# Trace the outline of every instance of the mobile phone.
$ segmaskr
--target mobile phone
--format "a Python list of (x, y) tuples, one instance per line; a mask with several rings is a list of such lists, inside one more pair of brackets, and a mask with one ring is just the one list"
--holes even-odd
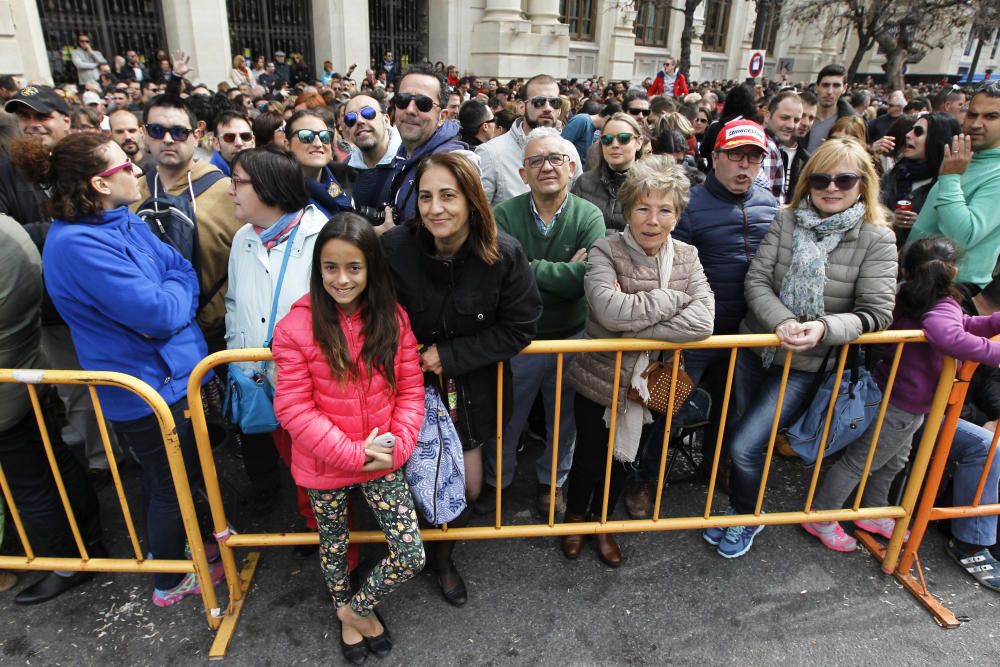
[(395, 437), (390, 431), (377, 436), (372, 442), (374, 445), (385, 448), (392, 448), (395, 443)]

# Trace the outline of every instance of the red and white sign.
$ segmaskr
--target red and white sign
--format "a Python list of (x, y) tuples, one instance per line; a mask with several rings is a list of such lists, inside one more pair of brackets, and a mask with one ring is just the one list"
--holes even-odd
[(756, 78), (762, 74), (764, 69), (765, 63), (766, 51), (759, 50), (750, 52), (747, 70), (750, 77), (752, 78)]

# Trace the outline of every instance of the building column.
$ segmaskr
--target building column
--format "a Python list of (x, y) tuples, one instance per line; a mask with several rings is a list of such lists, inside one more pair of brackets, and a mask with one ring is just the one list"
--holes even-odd
[(473, 37), (470, 52), (470, 68), (479, 76), (498, 76), (502, 78), (527, 77), (542, 73), (558, 78), (565, 77), (568, 70), (569, 41), (567, 27), (558, 21), (558, 0), (529, 0), (532, 20), (525, 20), (520, 0), (487, 0), (485, 12), (481, 21), (473, 26), (472, 33)]
[(528, 19), (532, 22), (533, 26), (541, 26), (564, 25), (560, 23), (559, 0), (528, 0)]
[(333, 61), (334, 71), (344, 74), (352, 63), (358, 66), (352, 76), (358, 81), (363, 77), (370, 64), (370, 30), (368, 21), (369, 9), (369, 0), (331, 0), (327, 1), (313, 0), (312, 5), (314, 41), (315, 52), (313, 56), (317, 71), (321, 71), (323, 60)]
[(190, 56), (190, 63), (194, 71), (190, 78), (194, 81), (206, 84), (213, 88), (220, 82), (229, 80), (232, 56), (226, 0), (180, 0), (176, 2), (164, 1), (162, 5), (165, 33), (171, 52), (179, 50)]
[(432, 62), (440, 61), (458, 67), (460, 72), (474, 71), (477, 75), (481, 73), (471, 69), (469, 60), (473, 42), (473, 34), (468, 26), (474, 26), (481, 22), (485, 13), (484, 0), (469, 2), (453, 2), (449, 0), (428, 0), (428, 59)]
[(599, 49), (597, 74), (604, 75), (610, 80), (630, 80), (634, 78), (635, 60), (635, 36), (634, 27), (637, 11), (630, 9), (625, 9), (615, 0), (605, 0), (599, 6), (598, 11), (596, 33)]
[(20, 76), (24, 84), (37, 82), (52, 85), (52, 77), (36, 2), (32, 0), (0, 0), (0, 71)]
[(485, 11), (482, 21), (487, 22), (523, 21), (525, 17), (522, 12), (522, 5), (521, 0), (487, 0)]

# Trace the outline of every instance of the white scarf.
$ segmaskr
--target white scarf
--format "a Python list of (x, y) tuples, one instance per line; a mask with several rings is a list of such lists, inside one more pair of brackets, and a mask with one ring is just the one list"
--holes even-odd
[[(652, 423), (652, 413), (644, 405), (631, 402), (627, 397), (618, 402), (616, 425), (614, 457), (620, 461), (631, 462), (635, 460), (638, 451), (643, 424)], [(649, 397), (647, 382), (641, 376), (650, 363), (650, 351), (639, 352), (631, 367), (627, 367), (626, 358), (623, 354), (622, 376), (630, 378), (630, 387), (637, 389), (643, 400), (648, 401)], [(672, 238), (668, 235), (667, 239), (657, 255), (659, 270), (659, 288), (667, 288), (672, 269), (674, 251)], [(643, 257), (646, 253), (632, 236), (630, 228), (626, 227), (624, 231), (620, 232), (627, 247)], [(604, 418), (605, 425), (610, 428), (611, 412), (610, 407), (605, 409)], [(636, 338), (649, 337), (651, 332), (647, 330), (633, 332)]]

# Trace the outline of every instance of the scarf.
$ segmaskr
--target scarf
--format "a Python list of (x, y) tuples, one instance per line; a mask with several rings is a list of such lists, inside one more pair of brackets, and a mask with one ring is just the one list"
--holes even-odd
[[(642, 404), (631, 403), (628, 398), (619, 400), (616, 419), (614, 456), (616, 460), (627, 462), (634, 461), (638, 452), (643, 424), (652, 423), (652, 412)], [(624, 355), (621, 370), (622, 376), (629, 379), (629, 387), (637, 389), (643, 399), (648, 401), (649, 397), (647, 382), (640, 376), (650, 364), (650, 352), (646, 350), (638, 353), (630, 368)], [(659, 270), (659, 285), (662, 289), (667, 287), (672, 270), (673, 256), (674, 252), (672, 238), (668, 235), (666, 242), (657, 255)], [(627, 247), (642, 256), (647, 255), (631, 234), (630, 228), (626, 227), (624, 231), (620, 232)], [(611, 411), (610, 406), (604, 412), (604, 422), (610, 429)], [(651, 332), (644, 330), (633, 333), (636, 338), (650, 337)]]
[[(913, 184), (919, 182), (934, 178), (937, 174), (926, 161), (921, 161), (905, 158), (896, 163), (893, 169), (893, 174), (895, 182), (895, 191), (896, 199), (910, 199), (913, 192)], [(895, 202), (889, 202), (890, 207), (895, 207)]]
[(262, 244), (268, 251), (285, 240), (294, 227), (299, 223), (304, 213), (304, 209), (282, 215), (273, 225), (267, 228), (261, 228), (255, 225), (252, 227), (258, 235)]
[(330, 217), (341, 211), (353, 211), (353, 203), (333, 174), (329, 167), (324, 167), (319, 181), (306, 177), (306, 185), (310, 195), (310, 203), (314, 204)]
[[(802, 322), (814, 320), (825, 314), (824, 295), (827, 280), (826, 269), (828, 254), (839, 245), (845, 232), (859, 224), (866, 212), (865, 205), (860, 200), (848, 209), (823, 219), (808, 202), (802, 201), (794, 212), (795, 222), (793, 233), (792, 260), (783, 280), (779, 295), (780, 301)], [(766, 368), (770, 365), (775, 353), (775, 348), (766, 348), (762, 359)]]

